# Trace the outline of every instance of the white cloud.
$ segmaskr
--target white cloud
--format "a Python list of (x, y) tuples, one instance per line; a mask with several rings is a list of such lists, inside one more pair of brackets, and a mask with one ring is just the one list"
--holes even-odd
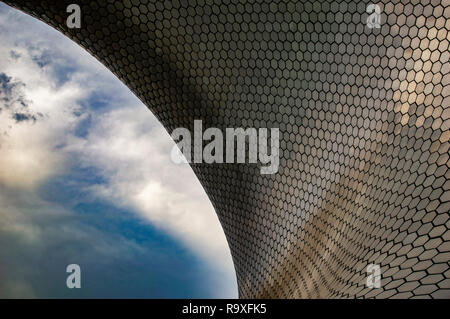
[(76, 145), (72, 145), (71, 150), (81, 154), (82, 162), (102, 170), (104, 176), (108, 178), (108, 183), (93, 187), (94, 192), (120, 205), (131, 207), (155, 225), (175, 235), (205, 257), (212, 259), (217, 267), (232, 267), (227, 245), (223, 232), (210, 202), (189, 166), (173, 164), (170, 159), (170, 152), (174, 144), (167, 132), (153, 118), (148, 116), (148, 110), (139, 105), (130, 107), (114, 110), (95, 119), (98, 124), (90, 133), (87, 139)]
[[(170, 153), (173, 143), (168, 134), (155, 118), (115, 77), (77, 45), (42, 23), (31, 19), (16, 11), (7, 10), (3, 4), (0, 13), (0, 72), (10, 77), (12, 82), (23, 83), (12, 90), (9, 95), (12, 99), (22, 96), (27, 105), (23, 110), (36, 118), (18, 122), (12, 115), (21, 105), (8, 106), (0, 100), (0, 185), (9, 189), (23, 189), (31, 192), (44, 182), (53, 176), (64, 173), (72, 161), (76, 160), (78, 165), (96, 168), (107, 182), (91, 186), (92, 194), (122, 207), (132, 208), (143, 219), (174, 236), (208, 262), (224, 277), (224, 295), (236, 297), (237, 290), (231, 256), (221, 227), (213, 208), (189, 165), (175, 165), (170, 160)], [(0, 204), (0, 213), (4, 221), (0, 224), (0, 231), (21, 231), (31, 240), (39, 238), (39, 229), (16, 219), (29, 217)], [(102, 92), (111, 97), (108, 108), (95, 112), (85, 108), (82, 103), (94, 92)], [(89, 114), (92, 118), (93, 125), (85, 138), (77, 137), (73, 131)], [(74, 70), (65, 82), (58, 79), (58, 66), (63, 66), (70, 62)], [(48, 55), (52, 56), (49, 62), (44, 58)]]

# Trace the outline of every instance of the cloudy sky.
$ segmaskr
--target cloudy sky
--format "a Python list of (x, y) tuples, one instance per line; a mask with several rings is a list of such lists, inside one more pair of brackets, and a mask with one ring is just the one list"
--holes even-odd
[[(169, 135), (152, 114), (133, 94), (102, 65), (77, 45), (43, 23), (0, 3), (0, 297), (24, 298), (82, 297), (237, 298), (236, 281), (228, 245), (212, 206), (189, 166), (173, 164), (169, 158), (173, 143)], [(73, 263), (81, 265), (82, 289), (66, 288), (66, 266)]]

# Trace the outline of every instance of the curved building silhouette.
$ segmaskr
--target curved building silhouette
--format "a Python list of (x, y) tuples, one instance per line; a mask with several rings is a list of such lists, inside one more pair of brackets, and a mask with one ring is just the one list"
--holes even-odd
[[(191, 164), (219, 216), (232, 253), (241, 298), (329, 298), (450, 297), (449, 145), (450, 131), (450, 67), (449, 58), (450, 0), (380, 1), (374, 8), (369, 1), (306, 1), (202, 0), (146, 1), (142, 0), (98, 1), (78, 0), (81, 10), (81, 28), (68, 29), (66, 7), (75, 1), (25, 1), (4, 1), (45, 22), (77, 42), (106, 66), (144, 102), (169, 132), (178, 127), (192, 128), (195, 119), (202, 119), (204, 127), (280, 128), (280, 162), (278, 173), (262, 175), (257, 164)], [(366, 284), (372, 264), (380, 266), (381, 284), (380, 289)]]

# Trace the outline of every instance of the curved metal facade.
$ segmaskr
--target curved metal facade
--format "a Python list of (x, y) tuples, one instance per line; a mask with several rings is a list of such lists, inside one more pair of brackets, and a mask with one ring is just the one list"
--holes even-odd
[[(380, 1), (381, 15), (380, 28), (369, 28), (366, 24), (368, 1), (243, 1), (239, 0), (151, 1), (75, 1), (81, 6), (82, 24), (81, 29), (68, 29), (66, 8), (72, 1), (5, 1), (10, 4), (44, 21), (80, 44), (120, 78), (149, 108), (170, 132), (177, 127), (192, 128), (194, 119), (201, 119), (206, 127), (278, 127), (280, 131), (280, 168), (277, 174), (262, 175), (255, 164), (191, 164), (214, 206), (229, 242), (236, 270), (240, 297), (306, 298), (397, 297), (450, 297), (449, 145), (450, 103), (449, 46), (450, 0)], [(381, 289), (371, 289), (366, 286), (368, 264), (378, 264), (381, 268)]]

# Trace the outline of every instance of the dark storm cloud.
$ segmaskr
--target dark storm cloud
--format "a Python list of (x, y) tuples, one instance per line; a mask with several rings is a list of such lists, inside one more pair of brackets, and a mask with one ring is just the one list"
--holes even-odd
[(35, 122), (36, 121), (36, 117), (33, 115), (22, 113), (15, 112), (12, 116), (13, 118), (16, 122), (17, 123), (25, 121), (31, 121)]
[(0, 72), (0, 112), (6, 110), (15, 121), (17, 123), (29, 121), (35, 122), (40, 115), (38, 114), (33, 114), (28, 107), (29, 101), (26, 100), (23, 91), (26, 85), (22, 82), (14, 79), (3, 72)]

